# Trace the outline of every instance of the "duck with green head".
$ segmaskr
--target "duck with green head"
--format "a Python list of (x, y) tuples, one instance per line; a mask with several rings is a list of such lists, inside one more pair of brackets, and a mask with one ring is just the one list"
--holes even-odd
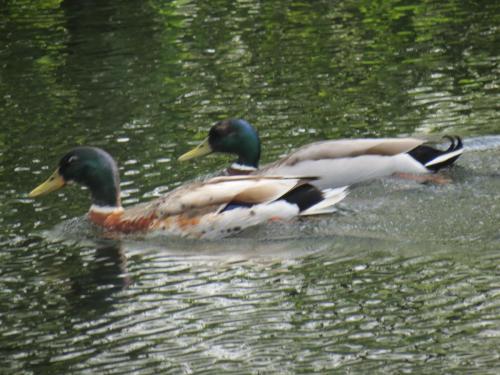
[[(460, 137), (445, 137), (451, 142), (447, 149), (441, 150), (433, 146), (428, 140), (415, 138), (374, 138), (331, 140), (315, 142), (302, 147), (283, 158), (258, 169), (261, 149), (260, 140), (257, 132), (247, 121), (240, 119), (229, 119), (217, 123), (210, 129), (208, 137), (197, 147), (178, 158), (181, 162), (212, 153), (223, 153), (237, 155), (237, 160), (226, 170), (229, 175), (248, 174), (266, 176), (278, 175), (283, 176), (317, 176), (316, 180), (310, 183), (321, 189), (338, 187), (355, 184), (376, 178), (393, 175), (402, 175), (406, 176), (425, 175), (419, 180), (433, 180), (430, 174), (453, 164), (463, 151), (463, 145)], [(438, 182), (439, 178), (433, 179)]]
[(259, 162), (261, 154), (261, 143), (256, 129), (246, 121), (241, 119), (233, 119), (219, 122), (210, 129), (207, 138), (195, 148), (179, 157), (178, 161), (185, 161), (194, 158), (204, 156), (213, 152), (236, 155), (239, 158), (229, 167), (229, 172), (233, 171), (236, 174), (248, 174), (258, 169)]
[(118, 168), (113, 158), (104, 150), (93, 147), (76, 147), (62, 157), (56, 170), (46, 181), (29, 193), (29, 197), (34, 198), (57, 190), (72, 182), (85, 186), (89, 189), (92, 203), (88, 215), (89, 220), (109, 231), (127, 233), (137, 232), (142, 233), (157, 231), (172, 235), (200, 238), (212, 238), (223, 237), (240, 231), (248, 227), (266, 222), (273, 219), (288, 219), (300, 215), (308, 215), (332, 212), (336, 203), (346, 196), (346, 188), (322, 191), (311, 185), (312, 177), (287, 177), (239, 176), (214, 178), (207, 181), (187, 184), (179, 187), (159, 198), (152, 201), (125, 208), (121, 206)]

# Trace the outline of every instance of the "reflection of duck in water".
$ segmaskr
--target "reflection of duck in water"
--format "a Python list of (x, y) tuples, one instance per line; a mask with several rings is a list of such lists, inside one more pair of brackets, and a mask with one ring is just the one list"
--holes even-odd
[(120, 242), (113, 240), (99, 240), (95, 245), (95, 252), (91, 261), (81, 258), (86, 255), (74, 256), (68, 258), (68, 263), (64, 270), (69, 271), (68, 280), (69, 292), (67, 295), (69, 301), (71, 301), (74, 308), (72, 315), (95, 314), (99, 316), (113, 307), (115, 300), (113, 296), (118, 292), (125, 289), (131, 284), (131, 280), (127, 270), (127, 260)]
[[(320, 188), (331, 188), (350, 185), (371, 179), (396, 174), (405, 176), (429, 174), (452, 164), (463, 153), (463, 146), (460, 138), (447, 137), (451, 143), (448, 149), (442, 151), (430, 146), (426, 140), (411, 138), (350, 139), (321, 141), (305, 145), (282, 159), (258, 169), (261, 150), (260, 139), (255, 129), (245, 120), (232, 119), (218, 122), (210, 129), (208, 137), (194, 149), (182, 155), (178, 160), (183, 161), (215, 152), (234, 154), (239, 158), (228, 169), (228, 173), (232, 175), (250, 174), (268, 176), (278, 175), (299, 176), (309, 175), (319, 177), (310, 184)], [(440, 181), (436, 176), (428, 175), (427, 176), (411, 177), (422, 181), (431, 180)]]
[(88, 216), (92, 222), (108, 230), (126, 233), (160, 231), (169, 234), (184, 236), (208, 238), (220, 237), (237, 232), (245, 228), (275, 219), (287, 219), (300, 215), (308, 215), (332, 212), (334, 205), (346, 196), (346, 188), (319, 190), (310, 183), (315, 179), (308, 173), (308, 177), (256, 176), (243, 176), (221, 177), (182, 186), (153, 201), (124, 209), (121, 205), (119, 191), (119, 177), (116, 164), (112, 157), (102, 149), (91, 147), (77, 147), (69, 152), (60, 160), (58, 168), (49, 179), (33, 190), (28, 196), (34, 197), (57, 190), (70, 182), (75, 182), (85, 186), (90, 190), (92, 201)]

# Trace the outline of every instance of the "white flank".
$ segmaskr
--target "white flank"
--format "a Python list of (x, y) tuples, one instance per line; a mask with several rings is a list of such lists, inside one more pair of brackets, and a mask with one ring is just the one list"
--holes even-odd
[(309, 183), (321, 189), (335, 188), (353, 184), (391, 175), (395, 173), (411, 173), (416, 174), (429, 172), (424, 166), (407, 154), (398, 154), (393, 156), (365, 155), (349, 158), (324, 159), (320, 160), (305, 160), (293, 165), (280, 165), (264, 170), (263, 173), (268, 176), (274, 175), (297, 176), (315, 176), (318, 178)]
[(247, 228), (260, 224), (265, 223), (272, 219), (288, 220), (298, 215), (299, 211), (297, 205), (280, 200), (272, 203), (256, 205), (250, 208), (245, 207), (237, 208), (217, 214), (209, 214), (203, 217), (198, 225), (194, 229), (198, 232), (194, 235), (200, 238), (211, 239), (220, 238), (235, 234)]
[(394, 164), (394, 168), (392, 172), (388, 175), (395, 173), (421, 174), (429, 173), (429, 170), (422, 164), (405, 152), (404, 154), (400, 154), (392, 157)]

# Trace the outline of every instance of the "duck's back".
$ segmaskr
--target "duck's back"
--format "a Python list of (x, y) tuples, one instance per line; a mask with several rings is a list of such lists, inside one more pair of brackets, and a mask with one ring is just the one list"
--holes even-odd
[(425, 172), (424, 168), (406, 153), (424, 143), (424, 140), (413, 138), (383, 138), (376, 139), (336, 140), (316, 142), (302, 147), (284, 158), (263, 167), (256, 173), (270, 176), (274, 175), (293, 176), (309, 176), (318, 178), (313, 184), (320, 188), (331, 188), (354, 184), (363, 181), (388, 175), (403, 170), (413, 173), (420, 173)]

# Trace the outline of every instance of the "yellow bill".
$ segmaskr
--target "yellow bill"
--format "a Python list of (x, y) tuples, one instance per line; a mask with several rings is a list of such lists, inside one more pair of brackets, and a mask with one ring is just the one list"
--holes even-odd
[(182, 155), (178, 158), (178, 161), (185, 161), (198, 157), (204, 156), (213, 152), (213, 150), (209, 143), (209, 141), (207, 137), (203, 142), (198, 145), (198, 146)]
[(60, 174), (58, 168), (47, 180), (38, 186), (27, 195), (32, 198), (52, 192), (57, 190), (63, 187), (66, 183), (64, 179)]

